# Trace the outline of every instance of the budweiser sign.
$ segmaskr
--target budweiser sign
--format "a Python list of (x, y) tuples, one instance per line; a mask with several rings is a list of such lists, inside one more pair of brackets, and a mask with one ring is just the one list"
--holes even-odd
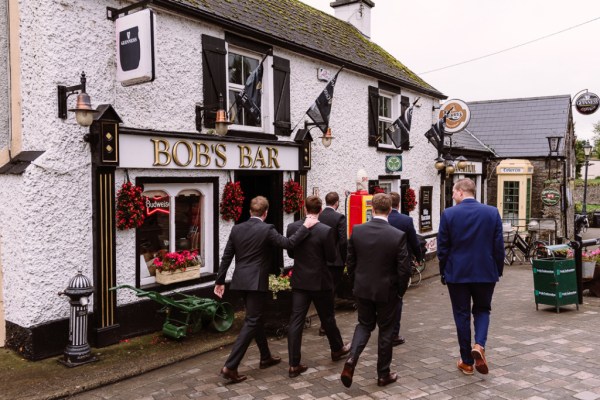
[(170, 199), (168, 195), (163, 197), (145, 197), (145, 201), (146, 215), (151, 215), (155, 213), (160, 212), (165, 214), (169, 214), (170, 204)]

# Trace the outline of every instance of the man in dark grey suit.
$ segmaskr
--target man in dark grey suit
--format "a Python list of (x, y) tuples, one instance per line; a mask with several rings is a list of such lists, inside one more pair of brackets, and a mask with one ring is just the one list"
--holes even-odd
[[(344, 344), (334, 316), (333, 285), (332, 274), (327, 264), (334, 261), (336, 256), (335, 235), (333, 229), (324, 224), (320, 223), (312, 228), (308, 236), (292, 250), (288, 250), (288, 255), (295, 260), (291, 279), (292, 295), (292, 307), (288, 335), (289, 369), (289, 376), (293, 378), (306, 371), (308, 366), (301, 364), (301, 346), (303, 329), (306, 317), (311, 301), (313, 302), (328, 339), (333, 361), (341, 360), (344, 355), (348, 354), (351, 346)], [(322, 203), (318, 196), (308, 196), (305, 202), (307, 218), (317, 218), (321, 211)], [(287, 229), (288, 238), (295, 233), (302, 227), (303, 221), (299, 220), (289, 225)]]
[[(407, 236), (408, 251), (410, 260), (413, 256), (416, 262), (421, 262), (423, 257), (421, 251), (418, 238), (415, 230), (413, 220), (410, 216), (402, 214), (398, 211), (400, 204), (400, 194), (396, 192), (392, 192), (390, 193), (392, 200), (392, 210), (388, 217), (389, 224), (405, 233)], [(401, 296), (398, 301), (394, 326), (392, 343), (394, 347), (405, 343), (405, 339), (399, 335), (401, 324), (401, 318), (403, 303), (404, 302)]]
[(246, 375), (239, 375), (237, 369), (252, 339), (256, 341), (260, 354), (260, 369), (267, 368), (280, 362), (282, 358), (271, 355), (268, 345), (261, 318), (268, 290), (268, 280), (269, 270), (272, 264), (272, 256), (277, 248), (292, 248), (308, 236), (310, 228), (319, 221), (315, 218), (308, 218), (292, 237), (287, 238), (279, 234), (273, 225), (265, 224), (269, 205), (266, 198), (259, 196), (251, 200), (250, 209), (251, 218), (247, 221), (233, 227), (223, 254), (215, 285), (214, 292), (220, 299), (224, 294), (226, 274), (235, 255), (236, 265), (230, 286), (231, 290), (239, 290), (242, 294), (245, 303), (246, 313), (244, 324), (234, 345), (231, 353), (221, 371), (221, 375), (235, 384), (246, 379)]
[(410, 274), (410, 266), (407, 248), (406, 234), (390, 225), (387, 220), (391, 207), (392, 200), (389, 195), (381, 193), (372, 197), (373, 219), (365, 224), (354, 226), (348, 246), (348, 270), (354, 282), (354, 294), (357, 300), (358, 323), (355, 329), (349, 356), (341, 374), (341, 380), (345, 387), (351, 387), (354, 372), (358, 359), (365, 347), (375, 326), (379, 327), (377, 369), (378, 377), (377, 386), (385, 386), (397, 380), (397, 374), (389, 371), (392, 358), (392, 336), (397, 298), (403, 296), (407, 288)]

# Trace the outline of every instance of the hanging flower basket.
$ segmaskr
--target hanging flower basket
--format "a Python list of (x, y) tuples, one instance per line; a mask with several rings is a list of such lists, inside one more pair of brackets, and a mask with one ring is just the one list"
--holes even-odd
[(241, 188), (240, 181), (228, 182), (225, 186), (220, 204), (220, 213), (223, 220), (229, 221), (231, 220), (236, 221), (241, 217), (244, 198), (244, 194)]
[(417, 203), (416, 199), (416, 195), (414, 189), (410, 188), (408, 188), (405, 195), (405, 201), (406, 207), (408, 212), (412, 212), (416, 207)]
[(122, 188), (117, 192), (116, 221), (117, 229), (123, 230), (140, 227), (143, 224), (145, 216), (144, 211), (144, 202), (142, 194), (142, 188), (134, 185), (128, 181), (122, 184)]
[(283, 204), (285, 212), (289, 214), (295, 213), (300, 211), (304, 204), (302, 186), (297, 182), (293, 180), (288, 180), (284, 185), (284, 200)]

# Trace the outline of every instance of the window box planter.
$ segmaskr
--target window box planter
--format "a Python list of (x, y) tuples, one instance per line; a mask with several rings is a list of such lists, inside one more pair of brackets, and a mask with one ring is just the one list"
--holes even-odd
[(156, 282), (163, 285), (167, 285), (178, 282), (194, 279), (200, 278), (200, 265), (195, 266), (189, 267), (184, 270), (166, 271), (156, 272)]

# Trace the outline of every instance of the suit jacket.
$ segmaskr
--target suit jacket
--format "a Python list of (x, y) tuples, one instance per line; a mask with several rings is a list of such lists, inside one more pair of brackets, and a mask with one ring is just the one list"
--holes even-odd
[(504, 266), (504, 244), (502, 230), (502, 222), (498, 210), (494, 207), (482, 204), (474, 199), (464, 199), (461, 203), (447, 209), (443, 212), (440, 223), (437, 240), (437, 255), (439, 259), (440, 274), (444, 276), (447, 282), (454, 283), (487, 282), (497, 282), (502, 274)]
[[(333, 290), (334, 286), (331, 272), (328, 267), (328, 263), (334, 262), (336, 256), (335, 239), (335, 233), (333, 229), (323, 223), (319, 223), (312, 227), (308, 236), (292, 250), (288, 248), (288, 255), (294, 259), (294, 267), (290, 283), (293, 289), (297, 289), (314, 291)], [(302, 225), (304, 221), (300, 220), (288, 225), (287, 236), (289, 237), (295, 233)]]
[(334, 262), (327, 264), (331, 266), (344, 266), (346, 263), (348, 242), (347, 235), (347, 231), (346, 218), (343, 214), (339, 213), (332, 208), (326, 207), (319, 216), (319, 221), (334, 229), (336, 233), (335, 235), (336, 257)]
[(389, 213), (388, 220), (389, 224), (398, 229), (406, 233), (409, 253), (409, 255), (414, 256), (420, 262), (423, 258), (420, 246), (414, 226), (413, 219), (410, 217), (401, 213), (394, 209), (393, 208), (390, 214)]
[(302, 226), (297, 230), (296, 234), (289, 238), (284, 237), (278, 233), (273, 225), (265, 223), (257, 218), (251, 218), (247, 221), (234, 226), (232, 230), (225, 248), (215, 284), (224, 284), (227, 272), (235, 255), (236, 265), (230, 286), (231, 290), (264, 291), (268, 291), (268, 277), (272, 262), (272, 257), (277, 248), (291, 248), (304, 239), (310, 232), (306, 227)]
[(354, 282), (354, 295), (359, 298), (380, 302), (394, 301), (397, 296), (403, 296), (407, 288), (411, 271), (407, 247), (406, 234), (390, 225), (386, 220), (374, 218), (370, 221), (360, 225), (355, 225), (348, 246), (348, 271)]

